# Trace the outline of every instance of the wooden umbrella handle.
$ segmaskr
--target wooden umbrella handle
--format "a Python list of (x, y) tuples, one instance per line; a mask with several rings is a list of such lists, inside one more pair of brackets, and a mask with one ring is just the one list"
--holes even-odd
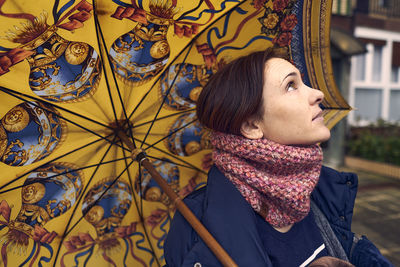
[[(209, 232), (182, 200), (171, 188), (168, 184), (157, 171), (151, 163), (145, 156), (144, 151), (139, 153), (133, 153), (132, 158), (139, 161), (143, 167), (145, 167), (152, 177), (167, 195), (174, 204), (179, 211), (189, 223), (210, 249), (221, 263), (225, 266), (230, 267), (236, 267), (238, 266), (222, 247)], [(126, 135), (123, 131), (119, 131), (118, 135), (125, 144), (133, 151), (137, 151), (131, 141)]]

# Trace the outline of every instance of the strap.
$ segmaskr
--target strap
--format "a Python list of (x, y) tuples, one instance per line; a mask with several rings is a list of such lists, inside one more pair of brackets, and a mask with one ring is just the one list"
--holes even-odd
[(312, 200), (311, 202), (311, 208), (313, 212), (315, 220), (315, 221), (319, 229), (327, 249), (329, 255), (346, 261), (350, 261), (349, 260), (340, 242), (337, 238), (330, 225), (330, 224), (325, 216), (318, 207)]

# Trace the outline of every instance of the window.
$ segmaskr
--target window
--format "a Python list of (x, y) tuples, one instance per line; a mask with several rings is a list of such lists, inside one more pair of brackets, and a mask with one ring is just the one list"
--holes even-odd
[(396, 83), (400, 82), (399, 81), (399, 76), (400, 68), (398, 67), (392, 66), (391, 75), (391, 82)]
[(396, 83), (400, 82), (399, 81), (400, 63), (400, 42), (393, 42), (392, 53), (392, 64), (391, 78), (391, 82)]
[(382, 65), (382, 52), (383, 46), (374, 45), (373, 54), (372, 77), (372, 81), (376, 81), (377, 82), (381, 81)]
[(354, 57), (356, 58), (355, 60), (356, 64), (355, 69), (355, 79), (358, 81), (364, 81), (365, 79), (365, 72), (366, 56), (365, 54), (361, 54)]
[(390, 93), (390, 100), (389, 119), (391, 121), (400, 121), (400, 88), (396, 90), (394, 89), (392, 89)]
[(379, 7), (388, 8), (389, 6), (389, 1), (387, 0), (379, 0), (378, 3)]
[(356, 88), (355, 93), (355, 108), (358, 110), (355, 110), (355, 115), (356, 121), (360, 120), (363, 121), (375, 121), (381, 117), (382, 93), (382, 89), (366, 89)]
[[(351, 69), (349, 93), (349, 104), (356, 109), (349, 114), (349, 123), (354, 125), (363, 126), (375, 122), (379, 119), (394, 122), (400, 122), (400, 32), (395, 31), (391, 32), (376, 28), (363, 26), (355, 28), (355, 37), (366, 45), (367, 50), (365, 54), (354, 56), (351, 60)], [(381, 1), (381, 5), (392, 4), (392, 0)], [(376, 7), (379, 2), (374, 0), (373, 3)]]

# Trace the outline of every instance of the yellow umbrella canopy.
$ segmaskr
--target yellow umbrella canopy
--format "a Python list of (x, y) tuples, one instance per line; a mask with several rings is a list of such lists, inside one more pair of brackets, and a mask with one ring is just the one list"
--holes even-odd
[(0, 23), (3, 37), (0, 41), (0, 174), (0, 260), (4, 266), (28, 265), (85, 266), (164, 266), (163, 245), (175, 208), (172, 202), (146, 169), (131, 157), (132, 149), (122, 138), (121, 134), (130, 140), (136, 152), (143, 150), (161, 176), (181, 198), (205, 184), (207, 169), (211, 165), (209, 131), (201, 127), (196, 118), (195, 111), (196, 99), (209, 78), (225, 64), (242, 55), (274, 46), (287, 52), (301, 72), (305, 83), (323, 91), (326, 97), (323, 104), (326, 123), (331, 127), (347, 114), (350, 109), (334, 84), (329, 51), (329, 23), (331, 1), (258, 0), (202, 0), (194, 1), (172, 0), (93, 1), (85, 0), (39, 0), (33, 1), (13, 0), (0, 0)]

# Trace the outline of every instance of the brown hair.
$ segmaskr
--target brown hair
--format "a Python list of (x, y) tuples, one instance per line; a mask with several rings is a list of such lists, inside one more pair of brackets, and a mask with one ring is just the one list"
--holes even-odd
[(240, 135), (240, 129), (243, 122), (254, 115), (256, 119), (262, 119), (263, 109), (262, 102), (265, 63), (271, 58), (277, 57), (287, 59), (287, 54), (279, 50), (269, 48), (265, 51), (254, 52), (246, 56), (241, 57), (229, 63), (212, 76), (202, 91), (197, 101), (197, 116), (200, 122), (206, 127), (216, 131), (233, 134)]

